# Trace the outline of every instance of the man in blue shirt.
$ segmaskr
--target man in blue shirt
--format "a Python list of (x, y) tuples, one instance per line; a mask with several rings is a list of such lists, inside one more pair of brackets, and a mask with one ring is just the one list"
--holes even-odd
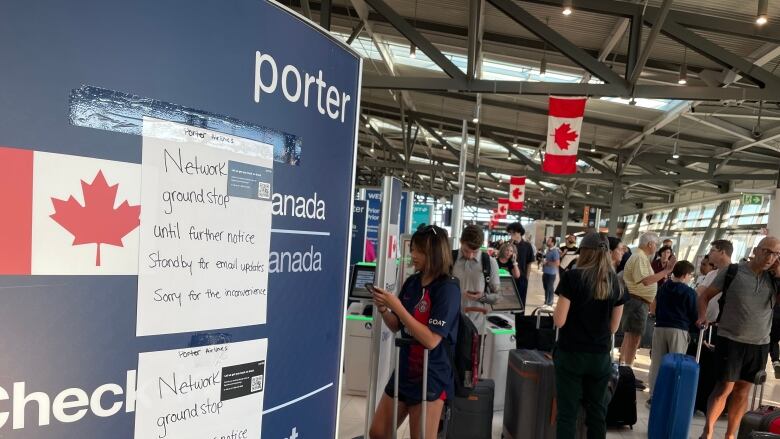
[(545, 260), (543, 268), (543, 283), (545, 294), (545, 306), (552, 306), (554, 297), (554, 286), (556, 278), (556, 274), (558, 273), (560, 264), (560, 252), (555, 245), (555, 241), (553, 237), (548, 237), (546, 240), (547, 251), (545, 256)]

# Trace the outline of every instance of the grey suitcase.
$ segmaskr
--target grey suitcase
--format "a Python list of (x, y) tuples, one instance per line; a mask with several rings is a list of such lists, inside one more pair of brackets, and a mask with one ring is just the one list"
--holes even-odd
[(552, 357), (547, 353), (534, 350), (511, 350), (509, 355), (503, 424), (503, 434), (506, 439), (551, 439), (555, 437), (555, 373)]
[(492, 432), (493, 406), (495, 387), (494, 381), (489, 379), (480, 379), (475, 387), (465, 396), (456, 396), (451, 400), (452, 405), (450, 425), (448, 427), (448, 439), (491, 439)]

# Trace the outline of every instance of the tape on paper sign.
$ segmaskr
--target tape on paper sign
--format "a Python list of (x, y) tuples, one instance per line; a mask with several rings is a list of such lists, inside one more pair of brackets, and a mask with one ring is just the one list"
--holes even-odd
[(273, 145), (274, 161), (299, 167), (302, 156), (302, 139), (298, 136), (236, 119), (161, 101), (97, 87), (85, 85), (71, 91), (70, 100), (70, 121), (72, 125), (142, 136), (143, 128), (143, 117), (145, 116), (202, 128)]

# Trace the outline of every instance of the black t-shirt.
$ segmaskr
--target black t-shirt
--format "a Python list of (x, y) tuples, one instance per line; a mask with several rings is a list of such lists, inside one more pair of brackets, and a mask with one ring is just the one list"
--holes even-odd
[(611, 345), (611, 335), (610, 326), (612, 310), (615, 306), (623, 305), (626, 301), (626, 296), (622, 294), (617, 276), (612, 272), (612, 296), (606, 300), (593, 300), (593, 289), (586, 285), (582, 277), (583, 271), (576, 268), (563, 273), (555, 292), (559, 296), (565, 297), (571, 301), (566, 321), (559, 334), (558, 346), (565, 351), (575, 352), (604, 353), (609, 352)]
[(528, 278), (527, 268), (528, 270), (528, 265), (535, 261), (535, 256), (534, 252), (533, 247), (529, 242), (523, 241), (513, 243), (515, 244), (516, 250), (516, 259), (518, 263), (519, 267), (521, 271), (521, 277)]
[(513, 280), (514, 283), (519, 292), (520, 291), (519, 278), (514, 278), (512, 271), (513, 267), (513, 263), (511, 258), (506, 261), (508, 262), (502, 263), (500, 259), (497, 258), (498, 267), (507, 271), (508, 271)]

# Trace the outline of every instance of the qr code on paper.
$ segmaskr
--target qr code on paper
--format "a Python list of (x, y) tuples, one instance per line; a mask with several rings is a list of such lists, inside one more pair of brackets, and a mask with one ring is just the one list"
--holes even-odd
[(258, 198), (263, 199), (270, 199), (271, 197), (271, 187), (270, 183), (260, 182), (258, 182)]
[(259, 375), (257, 376), (253, 376), (251, 379), (251, 387), (250, 391), (252, 392), (256, 392), (264, 390), (263, 389), (263, 380), (264, 376), (263, 375)]

